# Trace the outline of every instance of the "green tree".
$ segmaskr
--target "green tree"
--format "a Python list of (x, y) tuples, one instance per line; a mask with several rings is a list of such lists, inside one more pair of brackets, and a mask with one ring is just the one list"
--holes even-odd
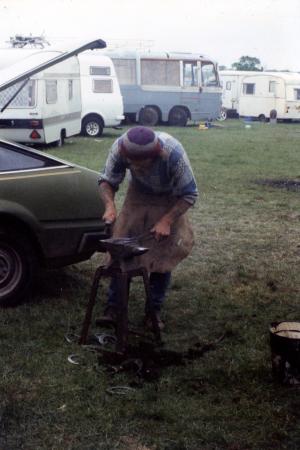
[(264, 70), (259, 59), (255, 57), (247, 56), (241, 56), (238, 62), (236, 62), (232, 64), (232, 68), (236, 70), (247, 71), (260, 71)]

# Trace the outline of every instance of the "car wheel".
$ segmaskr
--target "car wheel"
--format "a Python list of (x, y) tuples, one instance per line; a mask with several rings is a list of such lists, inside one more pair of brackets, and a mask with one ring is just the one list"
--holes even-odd
[(225, 108), (221, 108), (219, 116), (217, 118), (218, 121), (223, 121), (227, 119), (227, 112)]
[(98, 137), (102, 135), (103, 131), (103, 123), (101, 119), (99, 117), (95, 116), (89, 116), (83, 120), (82, 127), (82, 134), (89, 137)]
[(263, 123), (266, 122), (266, 116), (264, 114), (260, 114), (258, 117), (258, 120)]
[(32, 247), (26, 239), (17, 232), (0, 231), (0, 306), (12, 306), (20, 302), (28, 293), (32, 281), (33, 275), (35, 271), (36, 261), (35, 255)]
[(159, 120), (159, 114), (157, 110), (155, 108), (151, 107), (145, 107), (140, 111), (139, 116), (139, 124), (143, 125), (144, 126), (154, 126), (158, 124)]
[(169, 125), (174, 126), (178, 126), (185, 127), (187, 123), (188, 117), (187, 113), (184, 108), (179, 107), (175, 107), (170, 111), (169, 118)]

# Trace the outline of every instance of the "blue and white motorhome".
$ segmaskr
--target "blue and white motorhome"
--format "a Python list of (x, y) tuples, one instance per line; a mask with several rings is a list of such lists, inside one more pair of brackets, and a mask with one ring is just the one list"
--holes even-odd
[(203, 120), (214, 120), (219, 116), (221, 107), (221, 95), (222, 91), (219, 80), (217, 64), (209, 58), (198, 54), (189, 53), (165, 52), (156, 52), (119, 49), (121, 50), (105, 50), (105, 54), (109, 56), (113, 61), (118, 78), (124, 103), (124, 113), (126, 118), (147, 126), (154, 126), (163, 121), (174, 126), (186, 126), (188, 119), (197, 122)]

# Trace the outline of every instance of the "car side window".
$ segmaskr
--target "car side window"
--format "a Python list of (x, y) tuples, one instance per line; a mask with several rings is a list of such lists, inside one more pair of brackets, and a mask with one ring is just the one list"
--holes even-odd
[(26, 150), (22, 151), (21, 149), (16, 150), (12, 148), (7, 148), (3, 146), (0, 146), (0, 172), (8, 171), (36, 169), (46, 167), (50, 167), (63, 165), (61, 163), (54, 161), (49, 158), (45, 157), (44, 159), (42, 155), (32, 155), (26, 152)]

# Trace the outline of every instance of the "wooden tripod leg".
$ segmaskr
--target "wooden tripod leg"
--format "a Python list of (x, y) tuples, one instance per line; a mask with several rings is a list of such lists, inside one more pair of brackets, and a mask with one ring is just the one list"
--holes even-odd
[(146, 308), (149, 312), (152, 323), (152, 325), (156, 340), (160, 343), (161, 341), (161, 335), (157, 317), (155, 313), (155, 310), (150, 290), (149, 276), (145, 268), (141, 268), (146, 298)]
[(86, 310), (85, 318), (83, 324), (80, 337), (79, 342), (80, 345), (84, 345), (86, 342), (92, 316), (93, 309), (95, 304), (100, 279), (103, 273), (103, 269), (104, 268), (100, 267), (96, 270), (94, 277), (90, 294), (89, 301)]

